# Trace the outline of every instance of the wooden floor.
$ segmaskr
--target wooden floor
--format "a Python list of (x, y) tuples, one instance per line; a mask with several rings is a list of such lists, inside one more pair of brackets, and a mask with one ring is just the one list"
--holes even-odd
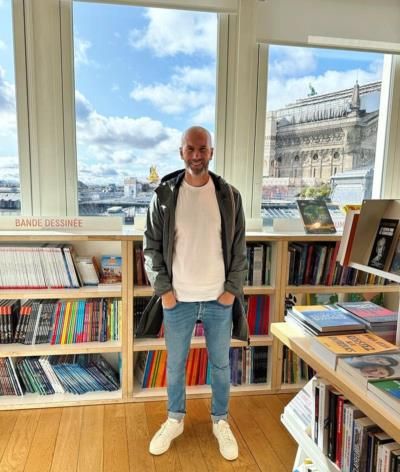
[(220, 456), (215, 439), (212, 434), (209, 413), (209, 399), (188, 400), (184, 434), (175, 440), (169, 451), (162, 456), (154, 457), (148, 453), (149, 439), (165, 419), (165, 402), (75, 407), (12, 411), (0, 411), (0, 471), (44, 472), (48, 471), (67, 472), (79, 471), (90, 472), (158, 471), (162, 472), (191, 471), (253, 471), (282, 472), (291, 471), (297, 446), (279, 422), (281, 411), (292, 395), (266, 395), (262, 396), (232, 397), (230, 403), (230, 422), (239, 444), (239, 458), (233, 462), (226, 461)]

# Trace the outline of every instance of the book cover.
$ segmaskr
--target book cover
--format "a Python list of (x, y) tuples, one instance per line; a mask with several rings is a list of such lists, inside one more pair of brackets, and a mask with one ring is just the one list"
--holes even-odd
[(359, 322), (352, 316), (342, 310), (319, 305), (306, 307), (302, 306), (294, 306), (292, 309), (293, 314), (298, 317), (303, 321), (312, 326), (320, 332), (358, 330), (363, 331), (364, 327), (363, 323)]
[(303, 200), (300, 199), (296, 200), (306, 233), (313, 234), (318, 234), (335, 233), (336, 231), (333, 221), (325, 201), (323, 200)]
[(358, 334), (345, 334), (341, 335), (318, 337), (312, 339), (322, 345), (330, 351), (339, 356), (346, 356), (368, 354), (373, 354), (398, 351), (399, 347), (384, 340), (378, 336), (372, 333), (362, 333)]
[(392, 274), (400, 275), (400, 238), (396, 241), (396, 245), (394, 253), (391, 262), (389, 270)]
[(377, 397), (385, 403), (396, 411), (400, 411), (400, 379), (390, 379), (388, 380), (373, 380), (368, 383), (368, 391)]
[(346, 357), (338, 360), (337, 370), (348, 374), (355, 381), (366, 388), (369, 380), (387, 379), (400, 378), (400, 353), (393, 353), (387, 354), (383, 353), (381, 354), (365, 355), (354, 357)]
[(101, 283), (107, 283), (112, 284), (117, 283), (121, 283), (122, 277), (122, 257), (120, 256), (106, 255), (101, 257)]
[(377, 232), (369, 260), (368, 265), (378, 269), (383, 270), (385, 265), (392, 241), (398, 224), (398, 220), (384, 218), (380, 221)]
[(343, 308), (358, 318), (359, 318), (370, 323), (381, 322), (388, 322), (397, 321), (398, 314), (393, 311), (369, 301), (363, 301), (359, 302), (341, 302), (336, 304)]

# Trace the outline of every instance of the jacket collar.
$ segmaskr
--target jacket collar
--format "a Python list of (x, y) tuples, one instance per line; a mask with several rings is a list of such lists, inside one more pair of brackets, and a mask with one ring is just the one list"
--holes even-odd
[[(182, 183), (185, 175), (185, 169), (181, 169), (168, 174), (163, 177), (160, 184), (155, 191), (159, 197), (166, 196), (169, 194), (173, 194), (176, 188), (177, 190)], [(223, 188), (227, 186), (227, 184), (223, 178), (210, 171), (209, 170), (209, 174), (213, 180), (214, 185), (217, 191), (219, 191)]]

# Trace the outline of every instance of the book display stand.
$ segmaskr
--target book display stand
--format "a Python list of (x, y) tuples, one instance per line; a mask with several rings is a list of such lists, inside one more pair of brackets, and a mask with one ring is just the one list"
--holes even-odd
[[(390, 308), (398, 312), (399, 275), (389, 271), (393, 264), (399, 236), (399, 230), (396, 221), (400, 220), (400, 202), (393, 200), (366, 200), (363, 204), (351, 249), (349, 267), (381, 277), (393, 283), (379, 287), (383, 291), (388, 290)], [(334, 370), (328, 362), (316, 354), (312, 347), (312, 337), (304, 333), (300, 328), (285, 322), (271, 324), (271, 332), (274, 337), (274, 342), (278, 341), (289, 348), (314, 369), (319, 377), (325, 380), (357, 407), (368, 417), (397, 442), (400, 442), (400, 414), (380, 399), (370, 394), (365, 385), (340, 370)], [(324, 455), (321, 450), (307, 434), (299, 430), (288, 416), (282, 415), (282, 422), (299, 445), (294, 467), (298, 466), (307, 457), (311, 458), (318, 471), (339, 471), (339, 468)], [(384, 271), (370, 265), (378, 235), (384, 225), (389, 229), (382, 232), (389, 234), (390, 246), (386, 251), (385, 261), (383, 263)], [(365, 292), (375, 290), (372, 286), (359, 287), (351, 287), (351, 290), (363, 288)], [(399, 326), (397, 322), (397, 344), (400, 345)], [(296, 291), (296, 287), (289, 287), (290, 291)], [(341, 287), (341, 291), (346, 291), (349, 287)]]

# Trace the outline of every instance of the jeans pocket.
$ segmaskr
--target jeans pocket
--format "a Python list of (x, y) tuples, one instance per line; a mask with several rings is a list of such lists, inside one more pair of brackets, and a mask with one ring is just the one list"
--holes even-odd
[(229, 305), (224, 304), (217, 300), (215, 300), (215, 303), (219, 306), (223, 308), (232, 308), (233, 304), (227, 304)]
[(175, 305), (172, 307), (167, 308), (163, 306), (163, 310), (166, 311), (173, 311), (178, 306), (179, 302), (178, 300)]

